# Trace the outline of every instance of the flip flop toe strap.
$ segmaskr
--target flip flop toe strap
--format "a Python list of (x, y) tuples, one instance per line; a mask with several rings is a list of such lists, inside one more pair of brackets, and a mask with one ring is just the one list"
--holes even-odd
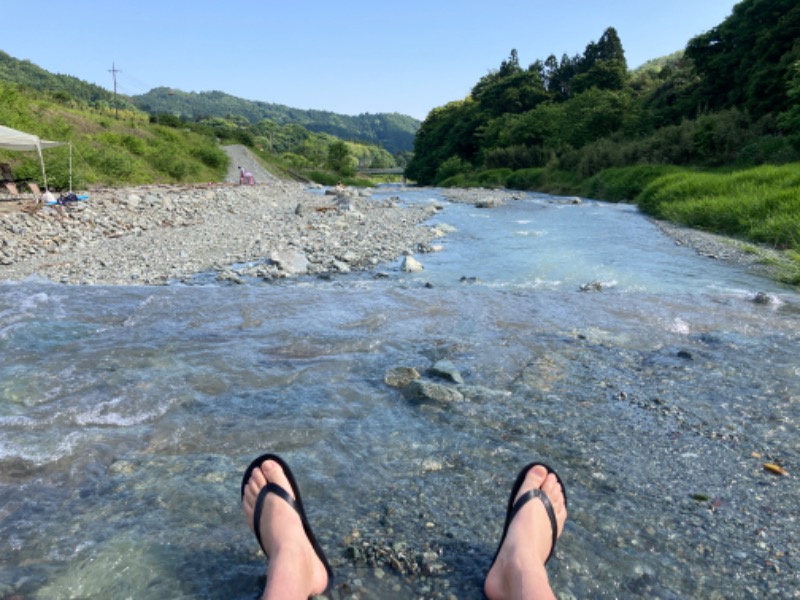
[(302, 522), (303, 516), (295, 501), (285, 489), (274, 483), (269, 483), (261, 489), (259, 493), (255, 504), (253, 518), (255, 534), (260, 546), (266, 555), (268, 555), (262, 543), (259, 525), (264, 503), (268, 494), (273, 493), (277, 495), (287, 502), (300, 516)]
[(554, 551), (557, 540), (558, 527), (555, 512), (551, 502), (546, 494), (540, 489), (533, 489), (519, 497), (514, 506), (509, 520), (509, 524), (513, 518), (526, 503), (535, 498), (541, 499), (551, 524), (552, 536), (551, 550), (545, 562), (548, 562)]

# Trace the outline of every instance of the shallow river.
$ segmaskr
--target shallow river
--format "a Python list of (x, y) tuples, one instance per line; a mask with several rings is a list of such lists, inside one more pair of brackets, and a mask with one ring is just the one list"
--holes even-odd
[[(419, 274), (402, 274), (394, 263), (376, 273), (275, 283), (173, 285), (162, 287), (68, 287), (35, 280), (0, 285), (0, 598), (256, 598), (263, 584), (264, 560), (240, 513), (239, 486), (242, 472), (253, 457), (265, 451), (279, 452), (294, 466), (311, 520), (337, 573), (335, 598), (480, 598), (482, 581), (499, 539), (508, 491), (522, 464), (541, 459), (557, 469), (569, 490), (569, 520), (549, 567), (553, 586), (563, 598), (797, 598), (800, 587), (800, 484), (800, 294), (675, 245), (631, 207), (588, 202), (572, 206), (544, 196), (532, 196), (493, 210), (449, 203), (434, 221), (453, 225), (442, 252), (417, 256), (427, 269)], [(411, 365), (423, 373), (439, 359), (449, 359), (467, 380), (466, 400), (446, 406), (414, 402), (383, 381), (390, 368)], [(374, 566), (354, 558), (352, 548), (391, 548), (410, 559), (427, 554), (435, 568), (399, 571), (387, 562)], [(435, 191), (389, 191), (409, 202), (443, 201)], [(791, 475), (782, 477), (763, 469), (764, 463), (780, 463)], [(600, 281), (602, 292), (580, 292), (580, 285)], [(752, 302), (757, 291), (770, 295), (768, 305)]]

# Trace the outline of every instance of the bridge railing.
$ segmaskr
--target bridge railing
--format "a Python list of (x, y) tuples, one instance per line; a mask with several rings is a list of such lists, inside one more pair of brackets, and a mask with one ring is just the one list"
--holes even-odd
[(404, 168), (399, 167), (397, 168), (369, 168), (357, 169), (357, 173), (368, 175), (391, 174), (404, 175)]

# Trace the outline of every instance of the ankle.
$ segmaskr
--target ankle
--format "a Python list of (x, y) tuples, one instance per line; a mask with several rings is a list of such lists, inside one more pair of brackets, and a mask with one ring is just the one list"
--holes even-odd
[(491, 600), (530, 599), (546, 599), (555, 598), (550, 587), (548, 574), (544, 565), (544, 560), (536, 555), (530, 548), (524, 548), (519, 551), (512, 551), (498, 557), (485, 582), (485, 594)]

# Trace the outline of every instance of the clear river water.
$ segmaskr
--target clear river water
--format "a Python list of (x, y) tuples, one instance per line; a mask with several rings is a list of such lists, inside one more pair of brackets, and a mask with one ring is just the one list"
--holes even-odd
[[(394, 262), (369, 273), (233, 285), (199, 277), (196, 284), (155, 287), (71, 287), (35, 279), (0, 284), (0, 598), (256, 598), (263, 586), (264, 559), (240, 512), (239, 486), (243, 469), (261, 452), (279, 452), (294, 468), (312, 524), (337, 573), (334, 598), (481, 598), (483, 578), (499, 539), (508, 491), (521, 466), (540, 459), (557, 469), (569, 492), (569, 520), (549, 568), (552, 584), (561, 598), (797, 598), (800, 587), (800, 436), (800, 293), (676, 245), (631, 206), (585, 201), (577, 206), (536, 194), (491, 210), (446, 202), (436, 190), (391, 189), (375, 195), (444, 205), (432, 222), (452, 225), (441, 252), (418, 255), (426, 270), (407, 275)], [(453, 363), (465, 378), (464, 401), (445, 405), (414, 401), (383, 380), (394, 367), (415, 367), (421, 374), (443, 358)], [(368, 548), (390, 547), (411, 558), (435, 554), (437, 568), (413, 572), (354, 559), (352, 545)], [(790, 475), (781, 477), (763, 468), (766, 462), (781, 465)], [(593, 280), (602, 284), (602, 291), (579, 291)], [(753, 302), (760, 291), (770, 302)]]

